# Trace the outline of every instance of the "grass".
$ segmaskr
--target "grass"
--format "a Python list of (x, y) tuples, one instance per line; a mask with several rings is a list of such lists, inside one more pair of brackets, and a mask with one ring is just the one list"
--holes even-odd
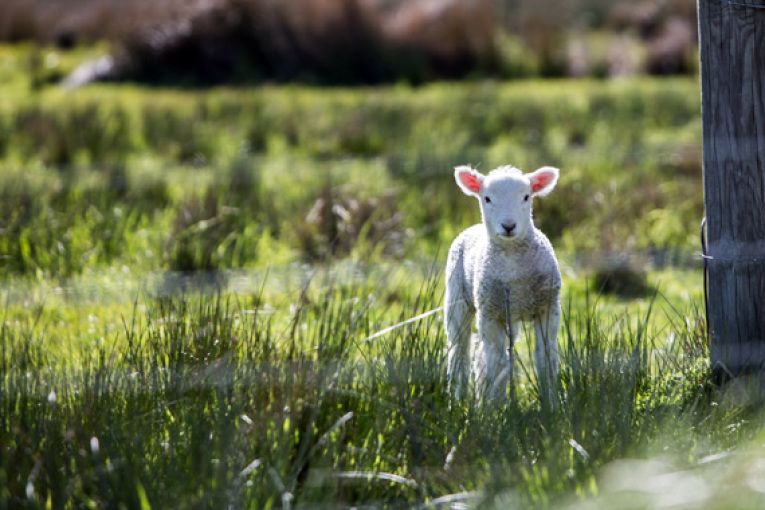
[[(5, 258), (0, 269), (10, 276), (70, 277), (89, 267), (127, 266), (145, 270), (256, 267), (278, 255), (279, 265), (333, 254), (366, 258), (383, 237), (386, 253), (424, 253), (429, 259), (445, 247), (459, 230), (476, 221), (475, 206), (452, 185), (451, 168), (458, 163), (472, 163), (485, 170), (510, 162), (527, 170), (546, 164), (561, 166), (562, 176), (555, 198), (537, 203), (537, 221), (561, 252), (578, 253), (695, 248), (702, 203), (699, 151), (698, 85), (688, 80), (620, 82), (546, 82), (436, 84), (421, 88), (315, 89), (303, 87), (213, 90), (204, 92), (98, 87), (67, 93), (49, 89), (1, 108), (0, 163), (4, 193), (0, 242)], [(318, 202), (330, 200), (350, 212), (344, 220), (334, 213), (309, 214)], [(83, 234), (109, 231), (108, 243)], [(328, 247), (327, 237), (347, 236)], [(360, 206), (351, 212), (348, 200), (355, 200)], [(320, 225), (303, 220), (325, 218)]]
[[(757, 439), (759, 431), (757, 406), (735, 405), (709, 383), (704, 332), (677, 314), (672, 325), (655, 331), (649, 310), (636, 317), (601, 314), (596, 302), (568, 303), (561, 338), (562, 366), (557, 409), (541, 404), (525, 341), (518, 346), (522, 367), (517, 400), (507, 406), (478, 407), (471, 400), (453, 401), (445, 390), (445, 350), (441, 320), (433, 315), (370, 341), (365, 340), (396, 317), (407, 318), (440, 305), (440, 277), (424, 275), (420, 289), (389, 274), (383, 278), (362, 278), (348, 284), (318, 274), (305, 285), (291, 287), (291, 307), (277, 306), (257, 291), (250, 295), (184, 292), (140, 299), (129, 313), (108, 323), (93, 317), (79, 344), (60, 354), (48, 347), (53, 340), (66, 341), (67, 334), (41, 305), (21, 320), (5, 320), (2, 329), (2, 399), (0, 476), (4, 481), (3, 500), (12, 507), (111, 505), (121, 502), (135, 507), (223, 507), (246, 508), (371, 505), (394, 506), (467, 501), (472, 505), (562, 507), (600, 495), (600, 473), (618, 476), (611, 462), (656, 453), (677, 469), (703, 470), (706, 463), (728, 466), (733, 460), (718, 456)], [(740, 493), (741, 502), (757, 492)]]
[[(0, 428), (0, 508), (83, 507), (176, 508), (435, 507), (458, 505), (496, 507), (605, 508), (627, 501), (638, 509), (672, 504), (753, 509), (762, 503), (762, 416), (753, 394), (710, 384), (698, 260), (694, 256), (701, 205), (697, 84), (690, 80), (471, 82), (361, 89), (321, 89), (302, 87), (219, 88), (205, 91), (99, 86), (66, 93), (46, 86), (30, 91), (17, 76), (1, 86), (14, 100), (0, 103)], [(445, 340), (439, 313), (380, 334), (375, 333), (441, 306), (443, 258), (450, 239), (478, 218), (474, 202), (455, 189), (451, 167), (470, 162), (484, 170), (509, 162), (528, 170), (550, 163), (562, 167), (559, 189), (536, 205), (536, 221), (555, 244), (564, 278), (564, 323), (560, 337), (562, 364), (555, 409), (540, 402), (527, 341), (518, 343), (518, 399), (506, 405), (478, 407), (472, 400), (454, 401), (445, 390)]]

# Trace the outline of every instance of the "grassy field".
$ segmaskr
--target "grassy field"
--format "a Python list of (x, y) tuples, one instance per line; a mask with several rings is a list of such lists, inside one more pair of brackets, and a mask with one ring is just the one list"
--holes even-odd
[[(177, 90), (106, 84), (68, 92), (36, 83), (22, 67), (31, 51), (65, 69), (77, 60), (74, 55), (5, 47), (0, 86), (0, 293), (4, 303), (0, 328), (0, 508), (222, 508), (453, 507), (457, 506), (587, 508), (684, 506), (756, 508), (764, 501), (761, 413), (745, 392), (717, 388), (710, 384), (697, 239), (702, 210), (698, 84), (693, 80), (467, 82), (357, 89), (274, 87)], [(375, 333), (441, 306), (443, 261), (451, 238), (478, 219), (477, 205), (454, 185), (452, 167), (467, 162), (486, 170), (507, 162), (528, 170), (547, 164), (561, 167), (559, 188), (536, 204), (535, 220), (556, 245), (564, 277), (561, 375), (554, 409), (541, 403), (525, 338), (518, 346), (518, 399), (507, 406), (485, 407), (451, 399), (445, 390), (445, 339), (439, 313), (434, 313), (379, 335)]]

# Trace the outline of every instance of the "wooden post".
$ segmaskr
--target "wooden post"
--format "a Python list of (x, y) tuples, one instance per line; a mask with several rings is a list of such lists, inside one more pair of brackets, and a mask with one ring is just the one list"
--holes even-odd
[(708, 315), (711, 338), (710, 352), (713, 368), (718, 376), (725, 378), (752, 372), (762, 372), (765, 365), (765, 7), (765, 0), (698, 0), (701, 74), (704, 192), (706, 214)]

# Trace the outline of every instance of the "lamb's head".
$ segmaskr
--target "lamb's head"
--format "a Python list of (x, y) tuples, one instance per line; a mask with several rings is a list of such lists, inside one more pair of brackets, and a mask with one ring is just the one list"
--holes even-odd
[(484, 175), (468, 166), (455, 167), (455, 179), (465, 194), (474, 196), (479, 200), (484, 225), (490, 238), (502, 243), (511, 243), (525, 237), (531, 224), (532, 202), (533, 197), (546, 195), (552, 191), (558, 181), (559, 169), (551, 167), (543, 167), (529, 174), (524, 174), (518, 169), (511, 166), (500, 167)]

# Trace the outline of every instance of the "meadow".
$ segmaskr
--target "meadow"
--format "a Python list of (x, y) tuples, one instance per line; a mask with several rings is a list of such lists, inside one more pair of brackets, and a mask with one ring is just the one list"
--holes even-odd
[[(649, 508), (674, 505), (713, 508), (757, 508), (765, 499), (765, 467), (759, 406), (740, 388), (720, 388), (710, 382), (697, 230), (702, 214), (699, 90), (696, 79), (467, 81), (365, 88), (318, 88), (298, 85), (177, 89), (111, 83), (64, 92), (35, 73), (64, 74), (83, 56), (36, 48), (3, 47), (0, 90), (0, 294), (4, 303), (0, 328), (0, 508), (339, 508), (348, 507)], [(554, 408), (540, 400), (526, 341), (519, 342), (518, 398), (505, 406), (479, 406), (470, 399), (454, 402), (446, 392), (445, 339), (440, 314), (445, 252), (456, 233), (478, 220), (478, 207), (453, 184), (452, 167), (469, 162), (484, 170), (509, 162), (528, 171), (545, 164), (561, 167), (561, 180), (553, 194), (535, 204), (535, 220), (556, 246), (564, 277), (561, 375)], [(32, 56), (47, 64), (23, 71)]]

